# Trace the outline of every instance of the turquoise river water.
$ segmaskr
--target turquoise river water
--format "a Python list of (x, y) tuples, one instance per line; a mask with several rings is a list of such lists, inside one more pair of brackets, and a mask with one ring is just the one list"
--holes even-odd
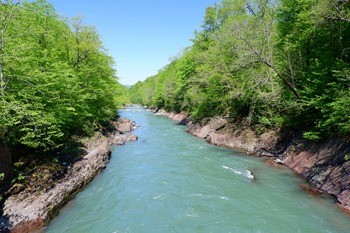
[(131, 107), (120, 112), (121, 116), (134, 120), (141, 127), (133, 132), (140, 138), (137, 142), (128, 143), (124, 146), (113, 147), (112, 158), (106, 169), (69, 203), (61, 211), (45, 230), (46, 233), (70, 232), (75, 233), (103, 232), (110, 233), (128, 232), (173, 233), (199, 232), (228, 233), (262, 232), (267, 233), (291, 233), (350, 232), (350, 218), (344, 215), (336, 206), (331, 198), (315, 197), (306, 194), (299, 186), (305, 182), (297, 177), (288, 169), (279, 169), (268, 167), (261, 158), (248, 156), (243, 153), (211, 145), (200, 139), (186, 133), (186, 127), (177, 125), (174, 121), (154, 114), (139, 107)]

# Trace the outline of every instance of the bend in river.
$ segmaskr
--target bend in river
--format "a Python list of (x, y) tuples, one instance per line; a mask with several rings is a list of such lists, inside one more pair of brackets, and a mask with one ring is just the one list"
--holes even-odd
[(298, 185), (305, 183), (288, 169), (279, 170), (266, 166), (261, 159), (244, 155), (243, 153), (211, 145), (200, 139), (186, 133), (186, 127), (177, 125), (172, 120), (156, 115), (139, 107), (132, 107), (120, 112), (121, 116), (134, 120), (142, 127), (134, 132), (140, 140), (121, 147), (114, 147), (111, 160), (106, 169), (85, 189), (61, 211), (60, 215), (54, 219), (46, 229), (46, 233), (71, 232), (188, 232), (292, 232), (348, 232), (350, 225), (349, 218), (336, 208), (333, 199), (308, 196)]

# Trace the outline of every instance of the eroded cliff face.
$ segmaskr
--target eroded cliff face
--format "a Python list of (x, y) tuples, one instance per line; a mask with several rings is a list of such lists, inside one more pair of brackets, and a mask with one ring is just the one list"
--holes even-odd
[(339, 204), (346, 212), (350, 213), (350, 161), (345, 160), (350, 152), (350, 143), (339, 139), (330, 139), (321, 143), (311, 143), (294, 136), (286, 146), (284, 151), (280, 154), (277, 154), (284, 163), (293, 169), (304, 178), (314, 187), (336, 197)]
[(182, 113), (178, 114), (165, 112), (164, 110), (160, 110), (157, 114), (164, 115), (180, 122), (186, 122), (188, 126), (188, 132), (207, 141), (212, 144), (229, 148), (242, 150), (252, 155), (273, 157), (279, 163), (283, 163), (291, 168), (302, 177), (314, 188), (318, 190), (334, 196), (342, 209), (350, 214), (350, 143), (340, 139), (330, 139), (321, 143), (314, 143), (303, 140), (301, 136), (287, 131), (271, 131), (258, 135), (252, 130), (248, 128), (241, 128), (227, 122), (227, 120), (219, 117), (212, 119), (205, 123), (192, 123), (188, 118), (188, 113)]
[(116, 129), (105, 136), (98, 133), (92, 139), (85, 143), (86, 154), (77, 161), (68, 166), (66, 172), (61, 179), (58, 180), (53, 187), (32, 192), (26, 189), (15, 195), (13, 195), (6, 199), (2, 209), (3, 213), (0, 219), (0, 232), (10, 232), (19, 233), (32, 232), (46, 225), (50, 219), (56, 215), (64, 204), (66, 204), (74, 195), (91, 181), (101, 170), (105, 168), (110, 158), (110, 144), (116, 144), (121, 145), (128, 141), (138, 140), (136, 136), (129, 132), (135, 128), (135, 123), (126, 119), (121, 119), (113, 123)]

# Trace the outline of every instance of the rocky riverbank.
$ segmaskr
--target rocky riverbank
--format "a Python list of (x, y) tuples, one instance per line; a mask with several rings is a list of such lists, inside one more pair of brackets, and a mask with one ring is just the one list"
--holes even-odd
[(62, 206), (74, 197), (76, 193), (89, 183), (101, 170), (105, 168), (111, 156), (110, 147), (113, 144), (121, 145), (128, 141), (134, 141), (138, 138), (130, 132), (136, 127), (135, 122), (125, 119), (120, 119), (110, 124), (114, 129), (110, 130), (106, 134), (96, 133), (94, 137), (84, 143), (85, 155), (81, 157), (72, 164), (66, 166), (64, 174), (60, 175), (60, 179), (54, 181), (53, 187), (48, 187), (33, 191), (28, 188), (14, 195), (8, 196), (2, 207), (2, 215), (0, 219), (0, 232), (23, 233), (35, 231), (43, 227), (58, 213)]
[(226, 119), (218, 117), (205, 122), (197, 123), (193, 123), (187, 113), (169, 113), (163, 110), (153, 109), (156, 114), (166, 116), (178, 121), (182, 124), (187, 124), (189, 133), (204, 139), (212, 144), (225, 147), (242, 150), (253, 155), (270, 157), (270, 164), (284, 164), (291, 168), (302, 177), (314, 188), (316, 193), (326, 193), (335, 197), (339, 205), (345, 212), (350, 213), (350, 142), (336, 138), (317, 143), (304, 140), (301, 135), (296, 132), (285, 131), (281, 130), (271, 131), (258, 135), (252, 130), (248, 128), (242, 128), (228, 122)]

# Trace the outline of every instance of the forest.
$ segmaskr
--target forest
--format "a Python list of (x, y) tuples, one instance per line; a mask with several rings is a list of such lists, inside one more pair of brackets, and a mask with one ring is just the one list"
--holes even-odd
[[(112, 144), (123, 144), (129, 140), (137, 140), (140, 134), (140, 143), (126, 149), (116, 156), (123, 159), (111, 161), (113, 169), (104, 173), (107, 181), (91, 188), (97, 196), (85, 203), (93, 207), (92, 211), (83, 210), (76, 215), (65, 215), (86, 230), (96, 226), (96, 209), (103, 211), (100, 218), (114, 221), (109, 227), (115, 227), (116, 218), (122, 221), (130, 217), (130, 222), (116, 224), (127, 229), (145, 230), (142, 205), (150, 212), (170, 213), (170, 220), (163, 218), (167, 229), (193, 225), (193, 229), (207, 229), (209, 221), (201, 216), (208, 215), (211, 222), (215, 205), (221, 206), (217, 211), (229, 217), (230, 222), (214, 222), (212, 226), (228, 225), (244, 211), (248, 217), (243, 224), (254, 230), (256, 226), (245, 223), (255, 221), (248, 210), (256, 210), (257, 196), (251, 196), (237, 213), (233, 207), (242, 200), (236, 197), (235, 187), (250, 187), (246, 191), (242, 189), (242, 197), (249, 193), (259, 194), (266, 175), (266, 185), (274, 174), (279, 178), (288, 176), (271, 173), (263, 174), (263, 167), (254, 162), (244, 163), (229, 158), (236, 154), (229, 151), (225, 154), (197, 144), (190, 148), (191, 140), (185, 139), (179, 143), (173, 143), (179, 138), (183, 139), (185, 134), (158, 134), (173, 123), (169, 122), (158, 129), (150, 118), (141, 118), (140, 128), (135, 122), (119, 118), (118, 110), (129, 102), (177, 113), (187, 112), (195, 130), (213, 120), (224, 120), (215, 129), (219, 134), (196, 135), (216, 145), (231, 146), (237, 129), (254, 134), (249, 153), (270, 156), (265, 163), (275, 167), (290, 166), (308, 182), (311, 186), (299, 186), (314, 199), (317, 195), (323, 198), (325, 192), (337, 198), (337, 204), (349, 213), (350, 113), (350, 0), (223, 0), (206, 8), (201, 28), (195, 31), (189, 47), (185, 48), (156, 74), (127, 88), (119, 83), (114, 59), (105, 47), (95, 27), (85, 24), (82, 17), (64, 18), (58, 14), (49, 0), (0, 0), (0, 231), (21, 232), (45, 226), (58, 213), (61, 208), (106, 167), (114, 151)], [(313, 206), (308, 207), (304, 197), (294, 203), (302, 207), (295, 212), (284, 212), (291, 199), (273, 188), (289, 182), (283, 178), (280, 183), (269, 183), (266, 189), (266, 204), (261, 205), (263, 213), (276, 197), (281, 197), (275, 206), (282, 206), (273, 223), (280, 222), (284, 228), (285, 220), (296, 213), (302, 220), (304, 210), (317, 211)], [(171, 195), (159, 198), (168, 193), (180, 193), (177, 207), (153, 210), (149, 203), (176, 203)], [(340, 221), (326, 211), (323, 218), (311, 214), (316, 226), (319, 222), (332, 226)], [(164, 189), (160, 195), (159, 187), (152, 189), (153, 184), (164, 184), (164, 176), (173, 184), (180, 184), (179, 189)], [(193, 185), (202, 180), (209, 180), (198, 187), (198, 203), (182, 202), (193, 194)], [(129, 131), (137, 128), (150, 132), (133, 135)], [(212, 206), (203, 205), (209, 198), (219, 200)], [(160, 214), (145, 219), (158, 224)], [(238, 138), (248, 142), (250, 135), (243, 133)], [(154, 166), (167, 155), (165, 166)], [(203, 161), (203, 152), (216, 156)], [(228, 144), (216, 144), (211, 135), (217, 136), (217, 140)], [(293, 191), (290, 196), (301, 197), (299, 191)], [(92, 212), (91, 218), (83, 216), (82, 212)], [(292, 229), (299, 229), (300, 225), (291, 223)], [(317, 203), (327, 208), (322, 198)], [(314, 226), (305, 218), (305, 226)], [(259, 214), (256, 222), (265, 221)], [(218, 193), (212, 193), (212, 187), (217, 187)], [(164, 187), (177, 188), (177, 185), (164, 185)], [(205, 131), (214, 131), (209, 124)], [(225, 138), (219, 136), (220, 130), (225, 133)], [(141, 35), (137, 43), (144, 42)], [(242, 183), (232, 183), (233, 178)], [(139, 107), (132, 114), (139, 114)], [(130, 18), (138, 13), (130, 12)], [(184, 192), (184, 186), (192, 188)], [(107, 223), (102, 221), (101, 230)], [(139, 212), (140, 216), (129, 213)], [(187, 154), (179, 154), (188, 149)], [(190, 160), (182, 160), (188, 155)], [(119, 218), (118, 213), (127, 218)], [(222, 202), (227, 208), (221, 208)]]
[(350, 2), (346, 0), (225, 0), (207, 8), (200, 32), (196, 31), (191, 45), (153, 76), (131, 87), (130, 96), (132, 102), (177, 112), (186, 111), (197, 121), (216, 116), (226, 117), (229, 121), (247, 125), (260, 133), (267, 129), (284, 127), (301, 130), (305, 139), (318, 141), (333, 136), (348, 137), (350, 133)]
[(127, 98), (126, 89), (118, 83), (113, 59), (105, 48), (95, 28), (85, 24), (81, 18), (64, 19), (58, 15), (52, 5), (45, 0), (29, 1), (0, 0), (0, 111), (0, 147), (5, 147), (45, 152), (60, 150), (65, 147), (68, 141), (72, 140), (75, 136), (90, 135), (115, 116), (117, 107), (126, 102)]

